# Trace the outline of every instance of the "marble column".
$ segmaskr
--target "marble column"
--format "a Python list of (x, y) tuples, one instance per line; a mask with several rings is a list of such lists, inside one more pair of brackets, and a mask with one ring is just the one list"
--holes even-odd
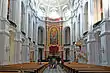
[(26, 49), (27, 53), (25, 54), (27, 54), (26, 58), (26, 62), (30, 62), (30, 57), (29, 53), (30, 55), (29, 44), (29, 39), (28, 36), (29, 38), (28, 32), (29, 34), (28, 30), (29, 31), (28, 27), (29, 29), (28, 23), (29, 25), (28, 21), (29, 17), (28, 18), (29, 14), (28, 16), (28, 11), (26, 7), (25, 18), (25, 27), (26, 39)]
[(38, 62), (38, 49), (36, 44), (35, 47), (35, 61)]
[(95, 62), (95, 50), (94, 52), (95, 48), (94, 47), (93, 48), (94, 44), (95, 41), (92, 29), (93, 23), (93, 0), (89, 0), (88, 3), (88, 29), (87, 42), (87, 48), (88, 62), (90, 64), (94, 64)]
[(109, 4), (110, 1), (108, 0), (103, 0), (103, 15), (104, 19), (100, 26), (101, 28), (101, 35), (100, 33), (101, 41), (101, 49), (102, 61), (102, 65), (110, 65), (110, 59), (109, 57), (110, 53), (109, 55), (110, 50), (109, 46), (110, 47), (109, 43), (110, 45), (110, 41), (107, 40), (110, 40), (110, 2)]
[(28, 53), (29, 55), (29, 39), (25, 37), (24, 38), (25, 41), (22, 43), (21, 56), (22, 60), (21, 58), (22, 62), (23, 63), (29, 62), (29, 58)]
[(101, 40), (101, 50), (102, 60), (102, 64), (105, 65), (110, 65), (110, 57), (109, 59), (110, 52), (109, 54), (110, 50), (110, 40), (109, 42), (110, 38), (110, 20), (105, 20), (101, 25), (101, 36), (100, 34)]
[(0, 39), (2, 42), (0, 44), (1, 49), (0, 50), (0, 55), (1, 53), (0, 58), (0, 64), (8, 64), (8, 59), (7, 55), (9, 50), (9, 40), (8, 42), (9, 38), (9, 24), (10, 24), (7, 20), (7, 16), (8, 4), (8, 0), (0, 0)]
[(21, 63), (21, 56), (22, 44), (22, 40), (20, 40), (21, 34), (21, 32), (17, 32), (16, 34), (15, 45), (15, 54), (16, 52), (15, 59), (16, 64), (17, 63)]
[(15, 11), (14, 10), (15, 14), (14, 12), (15, 16), (14, 14), (15, 18), (13, 18), (13, 20), (17, 25), (16, 39), (16, 43), (15, 47), (16, 53), (16, 63), (21, 63), (21, 55), (22, 45), (21, 34), (22, 36), (21, 31), (21, 0), (16, 0), (15, 5), (15, 9), (14, 7)]
[(30, 39), (26, 38), (26, 46), (25, 44), (26, 48), (25, 47), (26, 51), (26, 62), (30, 62), (29, 58), (30, 59), (29, 53), (30, 55), (29, 44), (29, 40)]
[(0, 0), (0, 18), (1, 20), (1, 16), (2, 8), (2, 4), (3, 0)]
[(94, 14), (94, 6), (93, 1), (95, 0), (89, 0), (88, 3), (88, 31), (92, 31), (93, 29), (94, 22), (93, 18)]
[(8, 59), (7, 55), (8, 57), (9, 47), (9, 35), (8, 28), (10, 23), (6, 20), (2, 20), (4, 21), (1, 21), (1, 25), (0, 34), (0, 41), (1, 39), (0, 45), (1, 49), (0, 50), (0, 64), (8, 64)]
[(103, 0), (103, 18), (106, 19), (110, 18), (110, 2), (109, 4), (110, 1), (108, 0)]
[(8, 0), (2, 0), (2, 7), (3, 5), (1, 14), (4, 19), (8, 18), (7, 17), (8, 7)]
[(95, 64), (95, 49), (94, 44), (95, 46), (95, 41), (94, 37), (93, 32), (89, 32), (88, 35), (87, 43), (87, 47), (88, 59), (88, 63), (91, 64)]

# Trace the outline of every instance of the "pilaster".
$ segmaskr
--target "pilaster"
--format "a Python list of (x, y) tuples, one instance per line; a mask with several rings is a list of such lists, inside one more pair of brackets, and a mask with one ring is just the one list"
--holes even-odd
[(9, 38), (9, 24), (10, 24), (7, 20), (3, 19), (1, 20), (0, 21), (1, 21), (0, 24), (1, 28), (0, 26), (0, 40), (3, 42), (0, 42), (0, 48), (1, 46), (0, 53), (0, 64), (8, 64), (8, 60), (9, 56), (8, 58), (9, 54), (8, 56), (9, 52), (9, 40), (8, 42)]
[(15, 45), (15, 54), (16, 52), (15, 61), (17, 63), (21, 63), (21, 57), (22, 45), (21, 34), (22, 36), (21, 32), (18, 32), (17, 30), (16, 34)]
[(95, 64), (95, 49), (94, 44), (95, 46), (95, 41), (94, 37), (93, 32), (89, 32), (88, 34), (87, 47), (88, 60), (88, 63), (91, 64)]
[(103, 0), (103, 15), (104, 19), (106, 19), (110, 18), (110, 0)]
[(35, 61), (38, 62), (38, 48), (36, 44), (35, 47)]
[(109, 54), (110, 50), (110, 40), (109, 42), (110, 38), (110, 20), (104, 20), (101, 24), (101, 36), (100, 34), (101, 40), (101, 50), (102, 60), (102, 64), (105, 65), (110, 65), (110, 57), (109, 59), (110, 52)]
[(1, 16), (5, 19), (7, 19), (8, 6), (8, 0), (1, 0), (2, 4), (1, 10), (2, 8), (1, 12)]
[(2, 6), (2, 4), (3, 0), (0, 0), (0, 18), (1, 18)]

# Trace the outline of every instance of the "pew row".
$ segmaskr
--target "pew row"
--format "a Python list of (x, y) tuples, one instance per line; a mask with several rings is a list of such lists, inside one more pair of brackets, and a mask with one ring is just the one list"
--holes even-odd
[(0, 66), (0, 73), (25, 73), (23, 72), (28, 73), (43, 73), (43, 70), (47, 67), (48, 63), (46, 62), (42, 62), (44, 63), (39, 64), (41, 63), (28, 63), (16, 64), (4, 65)]
[(110, 73), (110, 67), (105, 66), (101, 66), (90, 64), (74, 63), (64, 63), (64, 68), (67, 72), (68, 73)]

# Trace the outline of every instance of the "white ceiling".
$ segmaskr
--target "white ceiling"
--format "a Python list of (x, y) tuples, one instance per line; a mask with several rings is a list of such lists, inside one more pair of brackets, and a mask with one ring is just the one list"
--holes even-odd
[(40, 3), (50, 7), (57, 7), (67, 4), (69, 1), (70, 0), (39, 0)]
[[(63, 14), (68, 13), (68, 11), (70, 12), (72, 8), (72, 2), (73, 2), (73, 0), (36, 0), (36, 3), (37, 3), (37, 11), (38, 11), (38, 15), (43, 17), (49, 17), (54, 19), (54, 18), (65, 17), (65, 15)], [(43, 12), (41, 13), (41, 12)], [(41, 15), (40, 15), (41, 14)], [(70, 16), (71, 16), (71, 15)]]

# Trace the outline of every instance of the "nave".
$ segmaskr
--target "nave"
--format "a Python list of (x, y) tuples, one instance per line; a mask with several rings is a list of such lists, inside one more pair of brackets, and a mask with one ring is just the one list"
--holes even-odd
[(27, 63), (17, 64), (3, 65), (1, 66), (0, 64), (0, 73), (110, 73), (110, 67), (106, 66), (102, 66), (91, 64), (87, 64), (72, 62), (73, 63), (67, 62), (66, 62), (63, 64), (61, 64), (61, 68), (58, 64), (57, 67), (53, 68), (48, 68), (50, 67), (48, 63), (46, 62), (47, 63), (41, 62), (43, 63)]
[(58, 65), (57, 64), (57, 68), (52, 69), (48, 67), (45, 69), (43, 73), (68, 73)]

